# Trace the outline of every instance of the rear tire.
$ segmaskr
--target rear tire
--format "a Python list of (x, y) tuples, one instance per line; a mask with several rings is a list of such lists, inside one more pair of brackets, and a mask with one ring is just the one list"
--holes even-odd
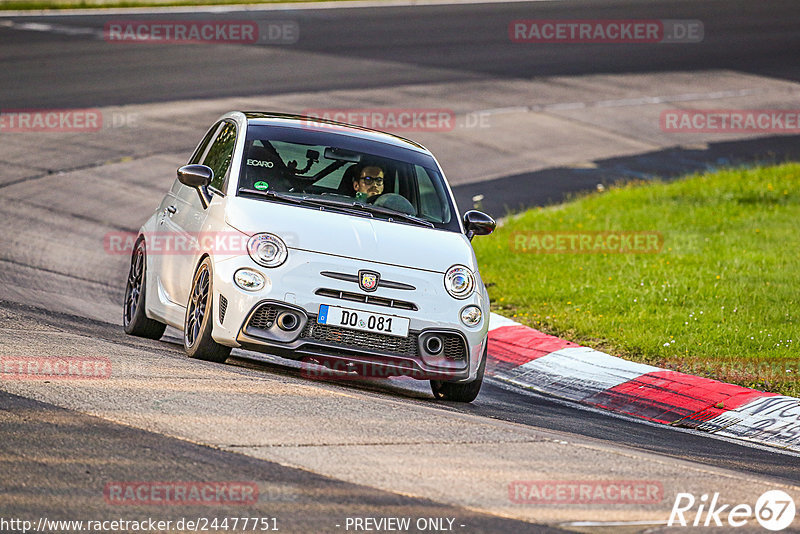
[(201, 263), (197, 270), (193, 279), (192, 288), (185, 318), (183, 339), (185, 350), (189, 357), (197, 359), (219, 363), (224, 363), (231, 352), (231, 347), (226, 347), (215, 342), (211, 335), (213, 325), (212, 321), (213, 311), (213, 272), (210, 258), (206, 257)]
[(488, 353), (488, 339), (487, 341), (476, 378), (473, 381), (464, 383), (431, 380), (431, 387), (434, 397), (440, 400), (469, 403), (473, 401), (478, 395), (482, 385)]
[(161, 338), (167, 325), (147, 317), (145, 312), (146, 276), (146, 245), (144, 239), (140, 237), (137, 241), (132, 252), (130, 268), (127, 281), (123, 307), (123, 325), (126, 334), (157, 340)]

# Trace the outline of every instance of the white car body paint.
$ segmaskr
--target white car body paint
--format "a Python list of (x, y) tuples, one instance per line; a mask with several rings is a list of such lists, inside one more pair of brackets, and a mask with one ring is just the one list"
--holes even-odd
[[(213, 267), (213, 339), (219, 344), (272, 352), (276, 343), (266, 343), (242, 331), (250, 315), (264, 300), (296, 307), (313, 321), (322, 304), (409, 318), (411, 332), (419, 335), (430, 329), (458, 334), (466, 342), (465, 367), (460, 371), (446, 370), (448, 380), (466, 382), (474, 380), (486, 345), (490, 314), (488, 293), (480, 277), (476, 258), (462, 223), (458, 221), (458, 232), (293, 205), (237, 195), (246, 131), (249, 126), (266, 124), (298, 128), (298, 122), (287, 119), (250, 119), (241, 112), (233, 112), (218, 119), (235, 122), (238, 131), (224, 197), (214, 193), (208, 206), (204, 208), (197, 190), (176, 180), (156, 211), (140, 229), (144, 238), (161, 233), (180, 234), (184, 239), (197, 243), (197, 235), (240, 234), (244, 239), (257, 233), (267, 232), (279, 236), (287, 245), (288, 257), (285, 263), (275, 268), (261, 267), (248, 254), (208, 251)], [(177, 254), (147, 254), (146, 275), (146, 316), (182, 330), (194, 273), (204, 254), (198, 247), (197, 252)], [(361, 270), (380, 272), (380, 279), (414, 286), (414, 290), (379, 287), (371, 296), (413, 302), (417, 310), (399, 309), (317, 295), (320, 288), (361, 294), (358, 284), (322, 276), (322, 271), (356, 275)], [(452, 265), (465, 265), (475, 276), (475, 289), (466, 299), (454, 299), (444, 288), (444, 274)], [(358, 129), (344, 129), (336, 135), (356, 136), (369, 142), (390, 144), (433, 157), (423, 147), (390, 135)], [(233, 276), (242, 267), (261, 273), (267, 283), (258, 291), (245, 291), (234, 283)], [(476, 327), (466, 327), (460, 320), (460, 312), (468, 305), (479, 306), (483, 318)], [(440, 166), (434, 163), (445, 182), (444, 188), (458, 219), (457, 207)], [(434, 379), (444, 379), (443, 369), (431, 369), (423, 364), (423, 371), (430, 371)], [(227, 300), (224, 322), (220, 320), (220, 295)], [(295, 345), (286, 345), (290, 352)]]

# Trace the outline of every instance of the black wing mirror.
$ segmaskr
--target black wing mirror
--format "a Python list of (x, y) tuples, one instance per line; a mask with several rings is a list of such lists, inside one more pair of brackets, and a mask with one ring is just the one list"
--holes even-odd
[(180, 167), (177, 171), (178, 180), (183, 184), (192, 188), (196, 188), (204, 209), (208, 207), (211, 201), (211, 194), (208, 190), (208, 186), (213, 178), (213, 170), (207, 166), (198, 164), (193, 164)]
[(471, 240), (476, 235), (487, 235), (492, 233), (496, 227), (496, 223), (494, 219), (488, 215), (480, 211), (474, 210), (468, 210), (463, 217), (463, 222), (467, 232), (467, 237)]
[(204, 187), (209, 185), (213, 177), (213, 170), (205, 165), (194, 164), (181, 167), (177, 170), (178, 179), (181, 183), (190, 187)]

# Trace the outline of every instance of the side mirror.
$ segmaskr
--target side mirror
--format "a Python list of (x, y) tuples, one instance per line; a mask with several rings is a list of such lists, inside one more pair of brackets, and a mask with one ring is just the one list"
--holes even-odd
[(182, 184), (195, 188), (208, 186), (213, 178), (213, 170), (205, 165), (194, 164), (180, 167), (177, 171), (177, 177)]
[(185, 185), (196, 189), (204, 210), (210, 205), (211, 199), (211, 194), (207, 188), (213, 177), (213, 170), (206, 165), (193, 164), (180, 167), (177, 171), (177, 176), (179, 181)]
[(464, 215), (463, 222), (467, 232), (467, 237), (471, 240), (474, 235), (487, 235), (492, 233), (496, 227), (496, 223), (494, 219), (488, 215), (480, 211), (474, 210), (469, 210)]

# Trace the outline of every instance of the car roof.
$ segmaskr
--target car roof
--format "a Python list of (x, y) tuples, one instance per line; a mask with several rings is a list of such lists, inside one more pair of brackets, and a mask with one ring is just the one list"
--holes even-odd
[(279, 126), (321, 131), (335, 135), (343, 135), (360, 139), (382, 143), (423, 153), (427, 155), (432, 155), (424, 146), (411, 140), (392, 134), (355, 125), (339, 122), (318, 117), (272, 112), (250, 111), (243, 112), (249, 124), (272, 126)]

